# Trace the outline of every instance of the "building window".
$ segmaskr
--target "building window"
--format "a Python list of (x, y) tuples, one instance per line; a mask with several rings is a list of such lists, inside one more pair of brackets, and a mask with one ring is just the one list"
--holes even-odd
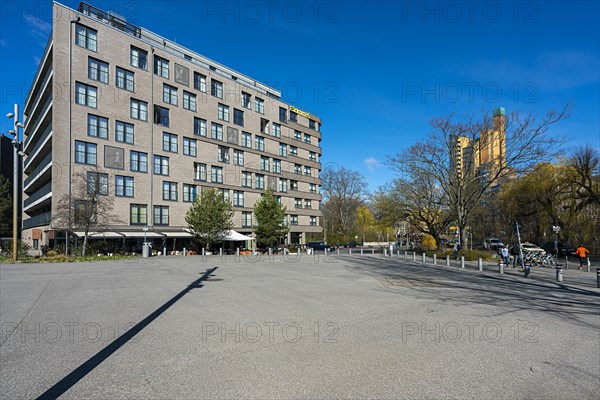
[(105, 62), (89, 57), (88, 60), (88, 78), (92, 80), (98, 81), (107, 84), (109, 81), (109, 64)]
[(311, 183), (309, 188), (309, 192), (312, 193), (317, 193), (317, 191), (316, 184), (312, 183)]
[(286, 215), (284, 215), (283, 221), (283, 225), (286, 226), (288, 226), (288, 216)]
[(309, 160), (313, 161), (317, 161), (316, 154), (315, 152), (309, 152)]
[(294, 204), (296, 209), (302, 208), (302, 199), (298, 198), (295, 198)]
[(279, 109), (279, 120), (282, 122), (287, 122), (287, 111), (285, 108), (281, 107)]
[(115, 175), (115, 196), (134, 197), (134, 178), (125, 176)]
[(310, 120), (309, 118), (309, 128), (315, 130), (316, 128), (315, 122), (314, 120)]
[(101, 138), (106, 139), (108, 138), (108, 119), (103, 117), (97, 116), (92, 114), (88, 114), (88, 127), (87, 132), (88, 136)]
[(257, 97), (255, 97), (255, 111), (261, 114), (264, 114), (264, 100)]
[(310, 216), (310, 226), (317, 226), (317, 217), (315, 216)]
[(183, 201), (186, 202), (195, 202), (196, 200), (197, 189), (195, 185), (183, 184)]
[(290, 215), (290, 225), (298, 225), (298, 215)]
[(299, 190), (298, 181), (294, 180), (290, 180), (290, 189), (294, 191), (298, 191)]
[(93, 194), (108, 195), (108, 174), (103, 173), (91, 172), (87, 171), (87, 194)]
[(263, 157), (265, 156), (261, 157), (261, 162), (260, 166), (262, 171), (270, 172), (270, 166), (269, 157)]
[(244, 153), (243, 151), (234, 149), (233, 152), (234, 161), (234, 165), (240, 166), (244, 166)]
[(97, 52), (97, 31), (79, 24), (76, 24), (76, 45), (80, 46), (92, 51)]
[(229, 190), (222, 189), (218, 189), (221, 193), (223, 200), (223, 201), (228, 202), (230, 201), (229, 192)]
[(162, 147), (163, 151), (171, 152), (176, 153), (178, 152), (178, 139), (177, 135), (168, 133), (167, 132), (163, 132), (162, 141)]
[(229, 122), (229, 107), (223, 104), (219, 103), (218, 106), (218, 119), (224, 121)]
[(241, 183), (242, 187), (252, 187), (252, 174), (248, 172), (242, 172), (242, 176)]
[(132, 119), (136, 119), (144, 121), (148, 120), (147, 112), (148, 114), (148, 103), (143, 101), (130, 98), (130, 116)]
[(282, 192), (287, 192), (288, 190), (288, 183), (287, 179), (285, 179), (279, 178), (279, 191)]
[(307, 176), (311, 176), (311, 167), (305, 166), (304, 167), (304, 175)]
[(169, 225), (169, 207), (167, 206), (154, 206), (154, 224), (157, 225)]
[(206, 93), (206, 76), (201, 74), (197, 72), (194, 72), (194, 89), (198, 90), (202, 92)]
[(218, 146), (218, 161), (221, 162), (225, 163), (229, 163), (229, 148), (221, 146)]
[(247, 228), (253, 227), (252, 226), (252, 213), (250, 212), (242, 212), (242, 227)]
[(233, 206), (240, 207), (244, 207), (244, 192), (242, 191), (233, 190)]
[(163, 58), (155, 55), (154, 58), (154, 73), (157, 75), (167, 79), (169, 78), (169, 60)]
[(207, 165), (203, 163), (194, 163), (194, 179), (200, 181), (207, 181)]
[(76, 95), (75, 99), (77, 104), (83, 105), (94, 108), (97, 108), (97, 88), (93, 86), (87, 85), (76, 81), (75, 91), (76, 89)]
[(311, 136), (307, 134), (304, 134), (304, 142), (310, 144), (311, 142)]
[(183, 108), (189, 110), (193, 111), (195, 112), (197, 108), (196, 95), (192, 93), (185, 91), (183, 91)]
[(240, 126), (244, 126), (244, 114), (242, 110), (234, 109), (234, 124)]
[(294, 132), (294, 139), (299, 140), (301, 140), (301, 132), (296, 130)]
[(135, 204), (130, 204), (130, 224), (135, 225), (147, 225), (147, 205)]
[(292, 156), (298, 156), (298, 148), (294, 146), (290, 146), (289, 151)]
[(246, 132), (242, 132), (242, 139), (241, 144), (243, 147), (252, 148), (252, 137), (251, 133)]
[(197, 135), (206, 137), (207, 135), (207, 121), (203, 119), (195, 117), (194, 118), (194, 134)]
[(176, 87), (163, 83), (163, 102), (177, 106), (178, 104), (178, 92), (177, 94), (178, 89)]
[(163, 200), (172, 201), (177, 201), (177, 195), (178, 193), (177, 188), (177, 184), (176, 182), (172, 182), (164, 181), (163, 184), (163, 197), (162, 195)]
[(219, 81), (212, 79), (211, 80), (211, 95), (221, 99), (223, 98), (223, 83)]
[(163, 175), (168, 176), (169, 174), (169, 158), (164, 156), (155, 155), (154, 158), (154, 174), (159, 175)]
[(211, 123), (211, 138), (217, 140), (223, 140), (223, 126), (219, 124), (213, 123)]
[(290, 111), (290, 121), (295, 122), (297, 122), (297, 113), (292, 111)]
[(264, 175), (255, 174), (255, 188), (258, 189), (264, 189), (265, 187), (265, 179)]
[(269, 134), (269, 121), (265, 119), (261, 118), (260, 127), (260, 132), (264, 134)]
[(168, 127), (170, 122), (169, 117), (169, 109), (160, 106), (154, 105), (154, 123), (165, 127)]
[(294, 164), (294, 173), (296, 174), (300, 174), (301, 176), (302, 172), (302, 165), (298, 164)]
[(312, 209), (312, 201), (309, 199), (305, 199), (304, 204), (304, 208), (307, 209)]
[(243, 92), (242, 93), (242, 105), (244, 108), (251, 109), (251, 95), (247, 93)]
[(96, 144), (80, 141), (75, 141), (75, 162), (85, 164), (92, 165), (96, 165), (97, 151), (97, 146)]
[(148, 165), (148, 154), (143, 152), (131, 151), (130, 154), (130, 170), (136, 172), (147, 172)]
[(283, 143), (280, 143), (279, 146), (279, 156), (283, 157), (287, 157), (287, 145)]
[(273, 159), (273, 172), (278, 174), (281, 173), (281, 160), (275, 159)]
[(273, 123), (273, 136), (279, 138), (281, 137), (281, 125), (276, 123)]
[(211, 166), (211, 182), (216, 183), (223, 183), (223, 167)]
[(117, 67), (116, 68), (116, 87), (132, 92), (134, 91), (134, 73), (130, 71)]
[(260, 151), (264, 151), (264, 138), (259, 136), (256, 136), (255, 139), (255, 148)]
[(134, 125), (120, 121), (115, 121), (115, 141), (122, 142), (130, 144), (134, 144)]
[(194, 158), (197, 154), (197, 141), (194, 139), (184, 137), (183, 140), (183, 154), (185, 155), (194, 156)]
[(139, 68), (143, 70), (147, 70), (148, 60), (148, 52), (137, 47), (131, 46), (130, 55), (130, 64), (135, 67)]
[(33, 239), (33, 250), (39, 250), (39, 239)]

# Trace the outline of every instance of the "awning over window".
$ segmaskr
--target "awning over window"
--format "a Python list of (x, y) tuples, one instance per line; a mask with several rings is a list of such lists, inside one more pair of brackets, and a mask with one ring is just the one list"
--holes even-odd
[(254, 238), (247, 236), (233, 230), (230, 230), (226, 235), (225, 239), (223, 240), (230, 241), (241, 241), (254, 240)]
[[(150, 239), (153, 238), (191, 238), (195, 236), (188, 230), (166, 232), (156, 231), (150, 231), (145, 232), (141, 230), (137, 231), (125, 231), (119, 232), (115, 231), (97, 232), (95, 231), (88, 234), (88, 238), (99, 239), (110, 239), (133, 238), (142, 238), (145, 236)], [(242, 241), (255, 240), (254, 238), (242, 234), (233, 230), (228, 231), (223, 240), (226, 241)], [(81, 231), (74, 231), (73, 234), (79, 237), (84, 237), (85, 232)]]

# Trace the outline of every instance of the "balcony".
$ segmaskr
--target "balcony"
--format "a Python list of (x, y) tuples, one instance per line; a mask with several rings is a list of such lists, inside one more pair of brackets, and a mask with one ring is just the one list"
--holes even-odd
[(37, 202), (38, 202), (46, 196), (52, 193), (52, 182), (50, 182), (45, 185), (41, 187), (41, 188), (26, 199), (24, 201), (24, 211), (25, 211), (32, 206)]
[[(34, 120), (28, 121), (25, 130), (27, 137), (25, 141), (24, 147), (24, 151), (28, 153), (28, 147), (32, 144), (37, 132), (38, 132), (41, 125), (44, 121), (49, 113), (51, 113), (52, 101), (52, 95), (50, 95), (39, 112), (38, 117)], [(30, 128), (33, 126), (32, 130)], [(40, 138), (38, 141), (42, 139)]]
[[(29, 116), (30, 112), (30, 105), (31, 97), (36, 91), (38, 84), (40, 81), (40, 75), (44, 68), (47, 64), (47, 59), (52, 57), (52, 47), (53, 41), (52, 39), (53, 35), (51, 32), (41, 59), (40, 66), (42, 66), (42, 70), (38, 70), (38, 72), (36, 72), (36, 76), (28, 94), (25, 103), (24, 114)], [(42, 80), (47, 77), (48, 72), (47, 71)], [(52, 70), (51, 62), (48, 69)]]
[(34, 170), (29, 173), (27, 178), (24, 183), (24, 190), (27, 191), (28, 187), (38, 178), (42, 175), (42, 172), (47, 172), (45, 171), (52, 163), (52, 152), (49, 152), (44, 158), (37, 166)]
[(29, 169), (34, 160), (41, 154), (45, 154), (45, 150), (48, 148), (51, 148), (52, 130), (52, 126), (50, 123), (42, 135), (46, 139), (39, 140), (35, 146), (31, 150), (28, 154), (25, 160), (24, 165), (25, 171), (31, 170)]
[(26, 229), (37, 226), (41, 226), (50, 224), (51, 220), (51, 212), (46, 212), (24, 220), (23, 223), (23, 229)]
[[(50, 66), (46, 71), (44, 75), (41, 79), (41, 85), (38, 90), (30, 92), (30, 96), (35, 94), (35, 97), (30, 97), (29, 100), (33, 102), (35, 100), (35, 104), (29, 104), (27, 105), (30, 109), (27, 115), (28, 117), (37, 115), (37, 109), (42, 101), (48, 96), (52, 97), (52, 91), (53, 89), (52, 84), (53, 70)], [(24, 121), (28, 124), (29, 124), (29, 121)]]

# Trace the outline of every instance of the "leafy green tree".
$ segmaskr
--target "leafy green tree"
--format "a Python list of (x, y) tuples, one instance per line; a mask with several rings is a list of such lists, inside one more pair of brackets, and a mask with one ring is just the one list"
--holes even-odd
[(12, 206), (11, 184), (9, 180), (1, 176), (0, 177), (0, 237), (12, 237)]
[(282, 237), (286, 235), (288, 231), (288, 227), (284, 225), (284, 220), (286, 207), (278, 203), (274, 194), (271, 190), (267, 190), (259, 201), (256, 202), (255, 207), (256, 226), (254, 228), (258, 245), (267, 246), (277, 245)]
[(233, 225), (232, 219), (234, 212), (231, 204), (228, 200), (224, 200), (222, 193), (215, 189), (209, 189), (203, 191), (194, 204), (191, 205), (186, 214), (185, 219), (188, 225), (189, 229), (193, 232), (200, 244), (204, 244), (210, 247), (217, 243), (222, 242), (228, 231), (232, 229)]

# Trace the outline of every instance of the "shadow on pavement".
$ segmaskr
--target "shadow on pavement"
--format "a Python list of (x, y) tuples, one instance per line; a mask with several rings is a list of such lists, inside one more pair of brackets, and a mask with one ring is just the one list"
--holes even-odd
[[(588, 290), (559, 283), (543, 282), (507, 275), (494, 275), (484, 272), (458, 270), (452, 268), (365, 257), (352, 259), (351, 263), (346, 264), (347, 268), (382, 279), (406, 280), (409, 284), (402, 287), (410, 287), (418, 297), (434, 299), (459, 305), (476, 304), (499, 306), (503, 308), (502, 314), (524, 310), (545, 312), (578, 324), (598, 328), (598, 324), (591, 324), (588, 316), (600, 316), (600, 293), (596, 290)], [(464, 290), (470, 293), (466, 296)], [(453, 291), (446, 289), (458, 289)]]
[(202, 288), (202, 282), (207, 280), (219, 267), (215, 267), (207, 270), (202, 276), (191, 283), (184, 289), (122, 335), (82, 364), (38, 397), (38, 399), (56, 399), (67, 391), (125, 344), (183, 297), (185, 295), (193, 289)]

